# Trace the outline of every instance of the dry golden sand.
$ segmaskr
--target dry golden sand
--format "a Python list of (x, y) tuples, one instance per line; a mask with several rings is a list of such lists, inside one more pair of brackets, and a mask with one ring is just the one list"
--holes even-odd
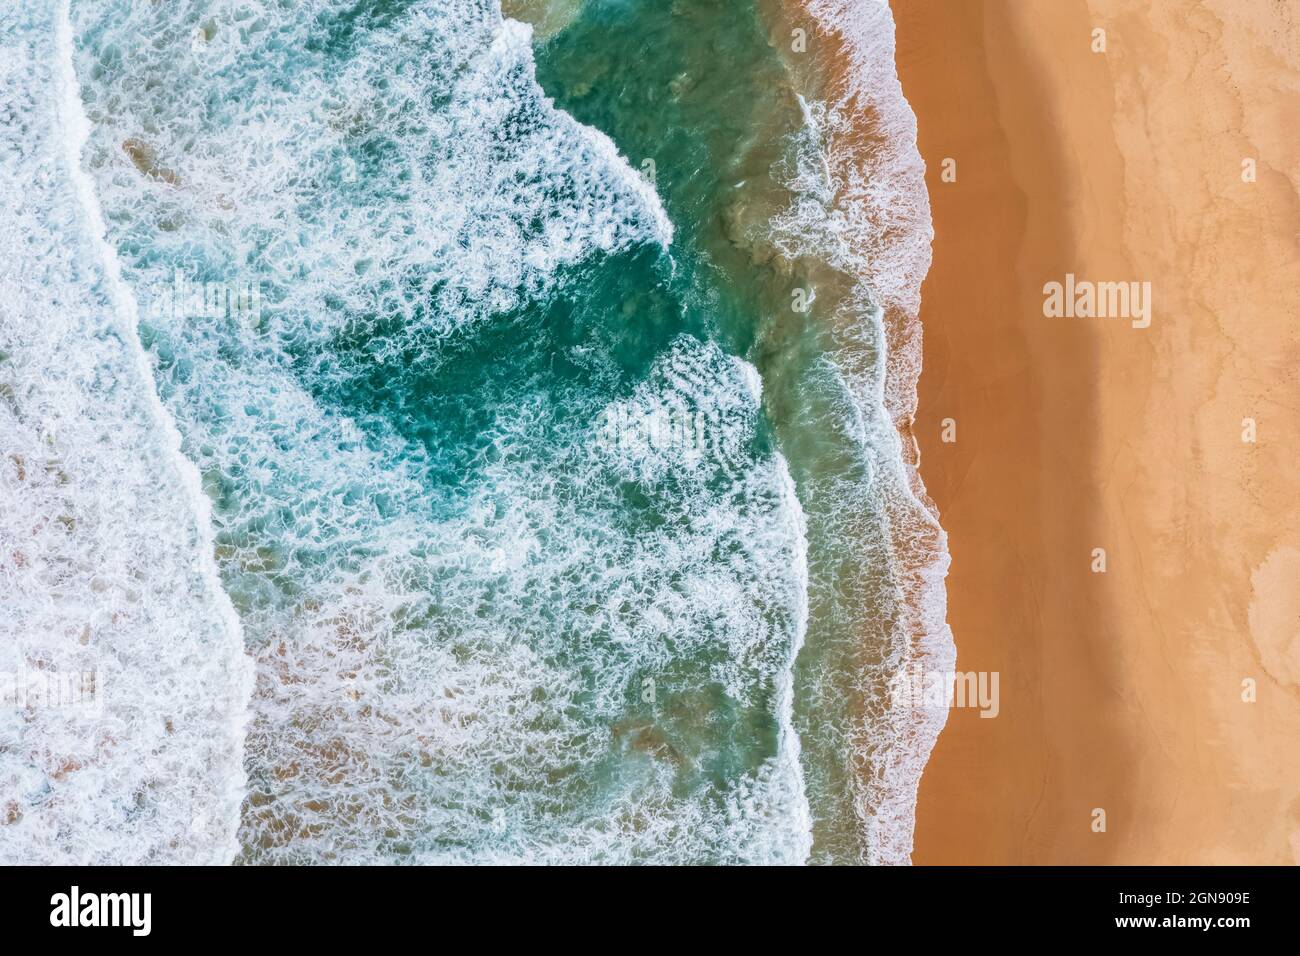
[[(917, 117), (935, 219), (934, 265), (922, 290), (925, 355), (917, 429), (925, 480), (950, 536), (949, 613), (962, 669), (1001, 671), (1001, 714), (993, 721), (956, 709), (927, 767), (918, 801), (916, 863), (1289, 863), (1300, 861), (1300, 478), (1296, 470), (1300, 406), (1300, 34), (1291, 5), (1270, 0), (894, 0), (900, 78)], [(1085, 279), (1151, 281), (1154, 319), (1146, 330), (1122, 320), (1044, 318), (1042, 287), (1069, 272)], [(939, 181), (942, 158), (957, 159), (957, 182)], [(1093, 548), (1107, 549), (1107, 573), (1091, 573)], [(957, 420), (957, 443), (939, 440), (944, 418)], [(1257, 181), (1242, 182), (1245, 158), (1257, 161)], [(1093, 808), (1106, 810), (1106, 831), (1093, 832)], [(1090, 49), (1097, 27), (1106, 29), (1106, 52)], [(1242, 441), (1246, 418), (1256, 421), (1257, 441)], [(1246, 680), (1254, 681), (1256, 701), (1242, 700)]]

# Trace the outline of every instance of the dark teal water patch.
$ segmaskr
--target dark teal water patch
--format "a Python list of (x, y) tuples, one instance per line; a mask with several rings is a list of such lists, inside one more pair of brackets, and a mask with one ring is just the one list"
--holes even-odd
[[(688, 305), (704, 311), (735, 352), (745, 355), (757, 337), (759, 315), (770, 310), (774, 272), (754, 265), (750, 238), (734, 220), (746, 202), (761, 203), (771, 188), (770, 167), (782, 153), (784, 137), (798, 127), (798, 117), (782, 66), (767, 41), (764, 25), (750, 4), (715, 2), (660, 3), (589, 0), (575, 22), (538, 49), (538, 80), (560, 108), (609, 135), (635, 168), (650, 174), (678, 232), (673, 251), (680, 270), (677, 286)], [(761, 231), (762, 219), (754, 216), (755, 231)]]
[(333, 339), (326, 350), (301, 354), (297, 362), (304, 385), (326, 402), (349, 411), (360, 421), (376, 421), (426, 450), (430, 464), (426, 476), (431, 492), (473, 485), (476, 468), (491, 451), (494, 421), (535, 393), (546, 393), (552, 428), (590, 428), (595, 411), (645, 378), (652, 364), (680, 334), (707, 335), (705, 323), (684, 308), (671, 289), (671, 266), (660, 249), (643, 248), (612, 257), (604, 256), (565, 270), (552, 294), (523, 308), (457, 327), (445, 337), (421, 334), (430, 324), (420, 320), (423, 310), (436, 308), (436, 294), (421, 303), (412, 316), (366, 315)]

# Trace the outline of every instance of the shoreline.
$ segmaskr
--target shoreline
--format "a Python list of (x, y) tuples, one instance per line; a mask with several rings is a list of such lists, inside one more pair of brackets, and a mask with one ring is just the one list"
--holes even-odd
[(930, 264), (933, 234), (924, 164), (916, 144), (916, 119), (895, 72), (895, 28), (887, 0), (781, 0), (772, 4), (770, 41), (783, 57), (794, 88), (805, 102), (806, 123), (816, 131), (830, 189), (821, 198), (829, 225), (813, 245), (803, 250), (853, 287), (828, 316), (841, 341), (835, 359), (872, 437), (878, 516), (883, 528), (894, 595), (877, 609), (887, 636), (874, 650), (880, 657), (863, 675), (861, 691), (868, 719), (858, 730), (864, 736), (854, 757), (858, 779), (855, 811), (866, 833), (866, 863), (906, 865), (912, 851), (917, 789), (926, 764), (948, 717), (947, 709), (910, 701), (897, 678), (899, 674), (951, 672), (955, 651), (947, 621), (944, 579), (949, 563), (946, 534), (919, 472), (920, 452), (914, 433), (921, 366), (920, 289)]
[[(1001, 673), (1001, 712), (995, 720), (955, 708), (921, 779), (913, 860), (917, 864), (1242, 864), (1300, 862), (1300, 779), (1286, 746), (1300, 735), (1300, 652), (1295, 641), (1300, 485), (1286, 462), (1294, 460), (1298, 294), (1296, 173), (1300, 152), (1279, 121), (1294, 104), (1279, 87), (1300, 85), (1296, 24), (1264, 4), (1232, 20), (1221, 4), (1081, 0), (1052, 4), (894, 0), (899, 75), (918, 122), (935, 224), (934, 261), (922, 291), (924, 362), (916, 427), (927, 485), (950, 538), (948, 605), (961, 670)], [(1046, 318), (1042, 289), (1070, 274), (1095, 281), (1151, 281), (1154, 320), (1148, 329), (1110, 320)], [(1255, 157), (1259, 178), (1244, 182), (1242, 157)], [(943, 158), (956, 159), (956, 181), (942, 179)], [(1107, 50), (1091, 50), (1097, 27), (1107, 30)], [(948, 419), (955, 421), (956, 442), (940, 437)], [(1262, 430), (1245, 442), (1248, 418)]]

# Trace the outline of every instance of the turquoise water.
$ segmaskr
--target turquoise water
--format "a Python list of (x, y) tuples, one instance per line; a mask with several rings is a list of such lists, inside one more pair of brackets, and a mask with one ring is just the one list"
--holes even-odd
[[(219, 600), (230, 599), (256, 678), (245, 708), (232, 705), (226, 723), (243, 724), (241, 769), (222, 771), (243, 796), (229, 853), (239, 862), (891, 862), (910, 845), (910, 822), (881, 808), (912, 797), (889, 776), (907, 756), (882, 688), (899, 660), (908, 581), (897, 550), (912, 507), (893, 425), (867, 395), (886, 358), (879, 313), (854, 271), (794, 238), (821, 163), (806, 94), (771, 39), (780, 24), (774, 9), (702, 0), (596, 0), (511, 7), (540, 23), (536, 35), (485, 0), (338, 0), (313, 4), (73, 0), (69, 31), (88, 139), (77, 155), (104, 215), (107, 260), (120, 264), (123, 307), (135, 310), (151, 381), (210, 505)], [(199, 311), (183, 289), (233, 290)], [(792, 309), (793, 294), (816, 289), (811, 311)]]
[[(874, 474), (876, 450), (862, 440), (860, 413), (835, 359), (841, 343), (831, 320), (850, 298), (852, 279), (837, 275), (823, 262), (782, 255), (774, 246), (770, 221), (788, 209), (806, 121), (793, 80), (768, 35), (778, 30), (771, 9), (723, 3), (586, 3), (582, 16), (538, 51), (538, 79), (565, 112), (610, 134), (635, 167), (652, 159), (659, 193), (678, 231), (674, 247), (680, 300), (706, 314), (724, 347), (754, 362), (765, 380), (765, 419), (789, 464), (808, 523), (813, 611), (809, 634), (797, 665), (797, 720), (819, 859), (857, 859), (866, 855), (864, 826), (856, 808), (864, 727), (872, 668), (881, 667), (896, 601), (882, 496)], [(819, 299), (807, 314), (792, 311), (792, 290), (816, 287)], [(870, 341), (854, 357), (864, 365), (876, 361)]]

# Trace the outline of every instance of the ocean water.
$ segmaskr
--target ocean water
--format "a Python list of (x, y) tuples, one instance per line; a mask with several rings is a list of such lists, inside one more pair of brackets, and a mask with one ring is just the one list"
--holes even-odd
[(0, 433), (5, 445), (0, 550), (8, 668), (101, 673), (102, 709), (10, 708), (0, 715), (0, 858), (278, 863), (723, 863), (906, 862), (917, 779), (944, 715), (892, 707), (887, 682), (904, 666), (951, 660), (941, 589), (947, 553), (903, 432), (914, 398), (917, 289), (928, 263), (929, 219), (910, 117), (892, 74), (892, 24), (882, 3), (809, 5), (822, 36), (847, 42), (855, 84), (826, 84), (832, 64), (791, 54), (787, 13), (769, 5), (682, 0), (512, 0), (418, 0), (178, 0), (33, 2), (0, 18), (6, 87), (17, 91), (4, 128), (4, 310), (0, 327)]

